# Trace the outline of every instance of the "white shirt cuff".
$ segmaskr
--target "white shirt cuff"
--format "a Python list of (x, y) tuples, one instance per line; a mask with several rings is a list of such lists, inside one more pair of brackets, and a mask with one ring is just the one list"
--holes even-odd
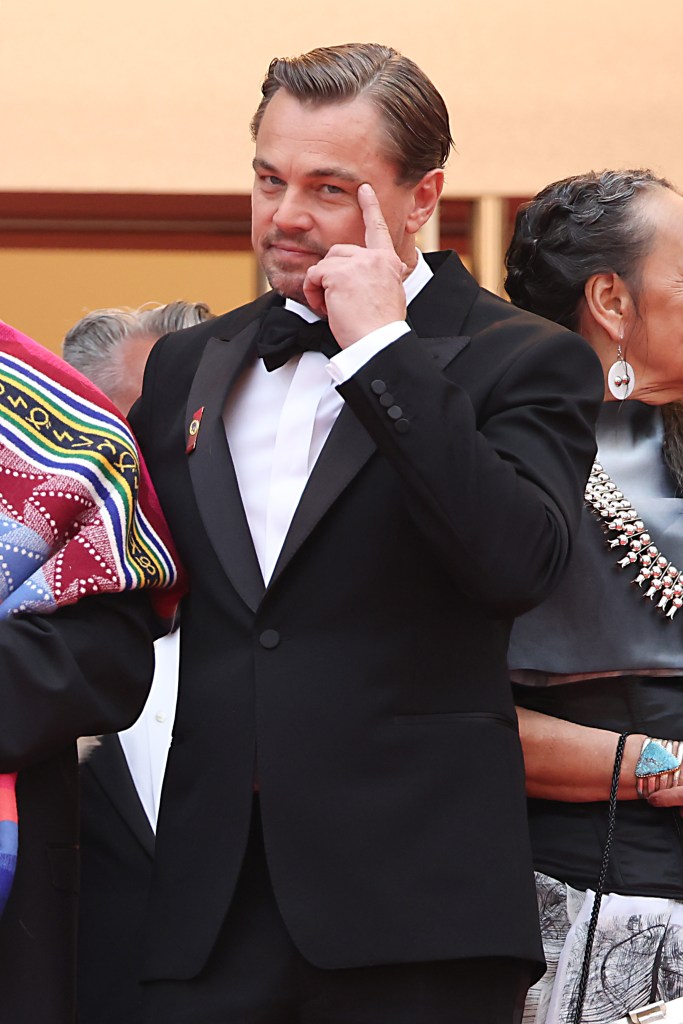
[(348, 380), (374, 356), (404, 335), (410, 331), (409, 325), (404, 321), (394, 321), (377, 329), (341, 351), (329, 361), (326, 368), (335, 384), (341, 384)]

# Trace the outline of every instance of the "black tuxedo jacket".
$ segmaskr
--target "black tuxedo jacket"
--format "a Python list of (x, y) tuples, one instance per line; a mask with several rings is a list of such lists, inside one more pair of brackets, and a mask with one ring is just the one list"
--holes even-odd
[(142, 933), (154, 855), (154, 833), (140, 800), (118, 734), (101, 736), (100, 744), (80, 766), (81, 798), (81, 861), (78, 964), (78, 1024), (138, 1024), (142, 1019), (141, 989), (139, 983)]
[[(243, 509), (221, 417), (228, 394), (252, 355), (260, 318), (276, 297), (271, 295), (207, 324), (161, 339), (152, 354), (133, 421), (192, 586), (183, 607), (179, 702), (157, 834), (146, 964), (148, 978), (193, 978), (207, 960), (230, 903), (244, 852), (257, 773), (266, 851), (277, 902), (294, 942), (310, 963), (325, 968), (495, 955), (542, 962), (526, 820), (522, 758), (505, 662), (512, 617), (542, 600), (557, 582), (567, 562), (581, 507), (583, 486), (594, 453), (593, 426), (604, 388), (597, 359), (583, 340), (480, 289), (453, 253), (429, 256), (435, 276), (408, 309), (412, 331), (377, 355), (338, 390), (346, 401), (306, 487), (269, 586), (262, 580)], [(186, 453), (189, 425), (203, 409), (195, 448)]]

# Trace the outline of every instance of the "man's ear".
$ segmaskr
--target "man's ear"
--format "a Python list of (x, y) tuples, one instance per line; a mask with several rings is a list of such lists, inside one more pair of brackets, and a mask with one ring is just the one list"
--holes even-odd
[(618, 274), (612, 272), (595, 274), (588, 278), (584, 287), (584, 295), (586, 306), (586, 311), (615, 344), (623, 341), (624, 337), (628, 337), (628, 330), (636, 313), (635, 305), (629, 289), (622, 278)]
[(407, 217), (405, 229), (407, 234), (416, 234), (434, 212), (442, 191), (444, 183), (444, 173), (442, 169), (436, 168), (425, 174), (417, 184), (411, 187), (412, 201), (412, 206)]

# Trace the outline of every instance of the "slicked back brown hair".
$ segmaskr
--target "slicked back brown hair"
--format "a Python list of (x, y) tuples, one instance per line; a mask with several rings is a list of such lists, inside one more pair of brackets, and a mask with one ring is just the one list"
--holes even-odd
[(251, 123), (252, 138), (256, 139), (264, 111), (275, 93), (282, 88), (301, 102), (319, 105), (347, 101), (363, 96), (376, 105), (384, 124), (386, 145), (383, 154), (397, 165), (399, 184), (415, 184), (430, 170), (444, 166), (452, 144), (448, 114), (442, 97), (429, 79), (416, 64), (393, 49), (379, 44), (361, 43), (315, 49), (298, 57), (273, 59), (262, 85), (262, 99)]

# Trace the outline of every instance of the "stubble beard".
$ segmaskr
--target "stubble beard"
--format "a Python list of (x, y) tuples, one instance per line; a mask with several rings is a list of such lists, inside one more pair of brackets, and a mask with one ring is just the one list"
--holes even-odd
[[(300, 271), (288, 270), (279, 265), (271, 250), (270, 246), (280, 239), (275, 237), (271, 239), (265, 239), (260, 249), (259, 260), (262, 269), (272, 289), (285, 298), (291, 299), (302, 304), (307, 305), (303, 288), (306, 275), (306, 271)], [(317, 262), (325, 256), (326, 252), (318, 248), (311, 248), (312, 253), (318, 257)], [(296, 239), (297, 243), (304, 240)]]
[(306, 301), (303, 288), (305, 275), (289, 273), (279, 268), (269, 267), (264, 260), (261, 260), (261, 267), (271, 288), (280, 295), (305, 305)]

